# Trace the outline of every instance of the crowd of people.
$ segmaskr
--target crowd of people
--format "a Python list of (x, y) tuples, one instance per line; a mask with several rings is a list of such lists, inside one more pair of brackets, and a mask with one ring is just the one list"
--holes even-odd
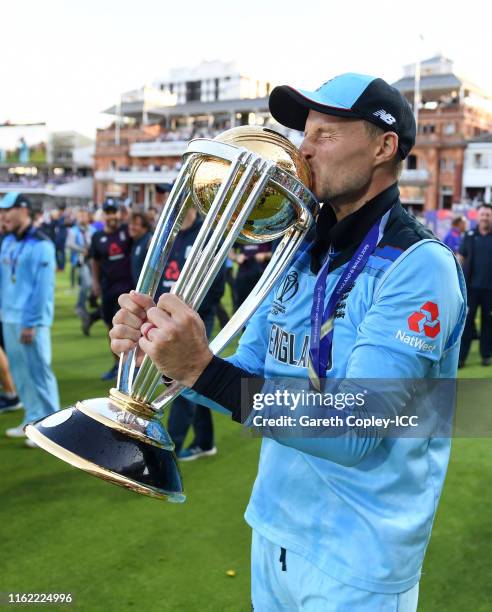
[[(468, 308), (466, 323), (461, 342), (459, 362), (459, 368), (465, 367), (473, 338), (478, 339), (482, 366), (490, 366), (492, 354), (492, 204), (481, 204), (478, 208), (477, 223), (474, 228), (467, 229), (466, 219), (460, 215), (453, 220), (450, 229), (444, 238), (444, 243), (454, 252), (462, 266), (467, 284)], [(481, 312), (479, 328), (477, 330), (476, 319), (478, 308)]]
[[(29, 200), (20, 193), (9, 193), (0, 202), (1, 273), (0, 298), (3, 332), (0, 336), (0, 381), (3, 391), (0, 401), (0, 411), (8, 411), (24, 406), (24, 419), (19, 426), (7, 430), (8, 437), (24, 437), (23, 425), (59, 409), (57, 383), (51, 368), (50, 328), (53, 322), (55, 269), (62, 273), (69, 261), (71, 286), (77, 293), (74, 309), (81, 322), (81, 333), (88, 336), (93, 325), (100, 320), (110, 330), (119, 307), (118, 297), (136, 287), (160, 212), (156, 206), (145, 211), (140, 207), (130, 207), (109, 197), (98, 211), (68, 209), (63, 205), (43, 214), (34, 210)], [(467, 284), (469, 309), (461, 346), (459, 366), (464, 367), (473, 339), (478, 339), (482, 366), (490, 366), (492, 353), (492, 206), (483, 204), (478, 208), (477, 227), (468, 230), (465, 217), (456, 217), (443, 241), (455, 254), (463, 267)], [(272, 253), (270, 245), (243, 244), (233, 249), (199, 309), (208, 337), (212, 335), (215, 319), (222, 328), (232, 315), (221, 301), (228, 284), (234, 311), (245, 300), (261, 275)], [(216, 454), (212, 416), (209, 409), (181, 397), (174, 402), (169, 416), (168, 427), (180, 459), (187, 460)], [(193, 207), (188, 212), (170, 253), (157, 290), (156, 299), (176, 282), (201, 226), (201, 219)], [(117, 377), (119, 356), (112, 354), (112, 365), (101, 376), (102, 380), (111, 381)], [(184, 441), (191, 426), (195, 436), (188, 447), (184, 449)], [(476, 327), (476, 317), (479, 307), (481, 311), (480, 326)]]
[[(42, 300), (48, 304), (45, 319), (35, 322), (33, 328), (44, 327), (35, 337), (44, 345), (46, 368), (45, 393), (40, 392), (46, 402), (38, 408), (25, 393), (22, 375), (8, 367), (8, 357), (17, 359), (17, 350), (27, 347), (19, 334), (13, 335), (6, 347), (7, 356), (0, 354), (0, 373), (4, 394), (0, 399), (0, 412), (25, 407), (25, 417), (20, 425), (7, 431), (8, 437), (24, 437), (23, 426), (59, 408), (55, 379), (51, 371), (51, 352), (49, 330), (53, 320), (54, 270), (64, 272), (68, 261), (71, 286), (77, 293), (74, 309), (81, 322), (81, 332), (88, 337), (93, 325), (100, 320), (110, 331), (114, 317), (119, 308), (118, 297), (136, 287), (158, 219), (160, 211), (156, 206), (146, 211), (137, 206), (130, 207), (114, 198), (107, 198), (99, 210), (56, 208), (42, 214), (35, 212), (29, 200), (20, 194), (9, 194), (0, 202), (1, 233), (5, 243), (0, 252), (2, 277), (1, 281), (2, 322), (9, 322), (11, 302), (6, 290), (12, 265), (27, 270), (30, 264), (23, 252), (25, 241), (36, 242), (36, 249), (42, 250), (49, 262), (42, 271), (52, 279), (32, 278), (25, 282), (37, 284), (43, 282), (43, 293), (38, 296), (17, 284), (16, 294), (23, 304), (15, 309), (19, 312), (36, 304), (42, 309)], [(226, 283), (230, 287), (233, 309), (237, 309), (260, 277), (271, 255), (271, 246), (243, 244), (231, 250), (227, 262), (215, 280), (198, 310), (210, 338), (216, 318), (222, 328), (232, 313), (222, 304)], [(169, 415), (168, 427), (179, 458), (185, 461), (216, 454), (212, 416), (209, 409), (192, 403), (181, 397), (174, 402)], [(171, 250), (156, 292), (156, 298), (169, 291), (178, 278), (203, 222), (194, 207), (190, 207)], [(119, 356), (111, 353), (112, 365), (101, 376), (101, 380), (112, 381), (117, 377)], [(21, 211), (25, 218), (22, 226), (12, 225), (9, 219)], [(187, 448), (183, 447), (189, 428), (193, 426), (194, 438)], [(28, 376), (29, 366), (26, 358), (24, 376)], [(32, 446), (32, 442), (26, 439), (26, 445)]]

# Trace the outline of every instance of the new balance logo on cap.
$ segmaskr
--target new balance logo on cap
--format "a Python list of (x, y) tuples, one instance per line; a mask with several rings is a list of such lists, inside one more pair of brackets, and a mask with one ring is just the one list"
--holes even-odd
[(396, 120), (394, 116), (382, 109), (379, 110), (373, 113), (374, 116), (378, 117), (383, 121), (389, 125), (395, 124)]

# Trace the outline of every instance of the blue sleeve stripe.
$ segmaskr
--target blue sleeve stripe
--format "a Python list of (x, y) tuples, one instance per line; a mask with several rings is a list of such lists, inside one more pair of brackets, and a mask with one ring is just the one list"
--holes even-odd
[(403, 249), (394, 246), (386, 245), (382, 247), (377, 247), (374, 252), (374, 256), (389, 260), (394, 261), (403, 253)]

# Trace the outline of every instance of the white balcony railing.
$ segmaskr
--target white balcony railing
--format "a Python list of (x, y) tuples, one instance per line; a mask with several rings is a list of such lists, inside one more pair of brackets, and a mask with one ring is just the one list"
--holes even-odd
[(463, 187), (476, 187), (481, 188), (492, 185), (492, 168), (481, 168), (465, 167), (463, 174)]
[(95, 179), (99, 181), (112, 182), (119, 184), (147, 184), (172, 183), (176, 178), (179, 171), (167, 169), (158, 171), (140, 170), (118, 171), (97, 171), (95, 174)]
[(99, 170), (94, 173), (94, 176), (96, 180), (101, 181), (114, 181), (114, 177), (116, 173), (115, 171), (111, 170), (105, 171)]
[(82, 177), (76, 179), (58, 184), (38, 181), (38, 183), (32, 182), (10, 182), (0, 183), (0, 195), (13, 191), (20, 191), (24, 194), (29, 195), (39, 195), (55, 197), (90, 199), (93, 193), (93, 177)]
[(424, 169), (404, 169), (401, 174), (399, 182), (403, 185), (425, 185), (429, 182), (430, 176), (428, 170)]
[(189, 141), (180, 140), (175, 141), (162, 141), (140, 142), (133, 143), (130, 147), (130, 157), (166, 157), (170, 156), (175, 157), (181, 157), (186, 150)]

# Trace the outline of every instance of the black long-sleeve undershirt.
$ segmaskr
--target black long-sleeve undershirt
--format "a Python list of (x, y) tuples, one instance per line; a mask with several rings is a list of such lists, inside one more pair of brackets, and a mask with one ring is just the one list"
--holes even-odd
[[(251, 409), (250, 402), (246, 401), (243, 392), (242, 394), (243, 386), (242, 381), (246, 379), (249, 381), (254, 380), (254, 387), (261, 389), (264, 383), (264, 379), (255, 375), (216, 356), (215, 355), (193, 386), (193, 390), (222, 406), (231, 412), (232, 419), (240, 423), (244, 422), (248, 415)], [(252, 391), (248, 386), (248, 391)], [(243, 411), (240, 409), (243, 405)]]

